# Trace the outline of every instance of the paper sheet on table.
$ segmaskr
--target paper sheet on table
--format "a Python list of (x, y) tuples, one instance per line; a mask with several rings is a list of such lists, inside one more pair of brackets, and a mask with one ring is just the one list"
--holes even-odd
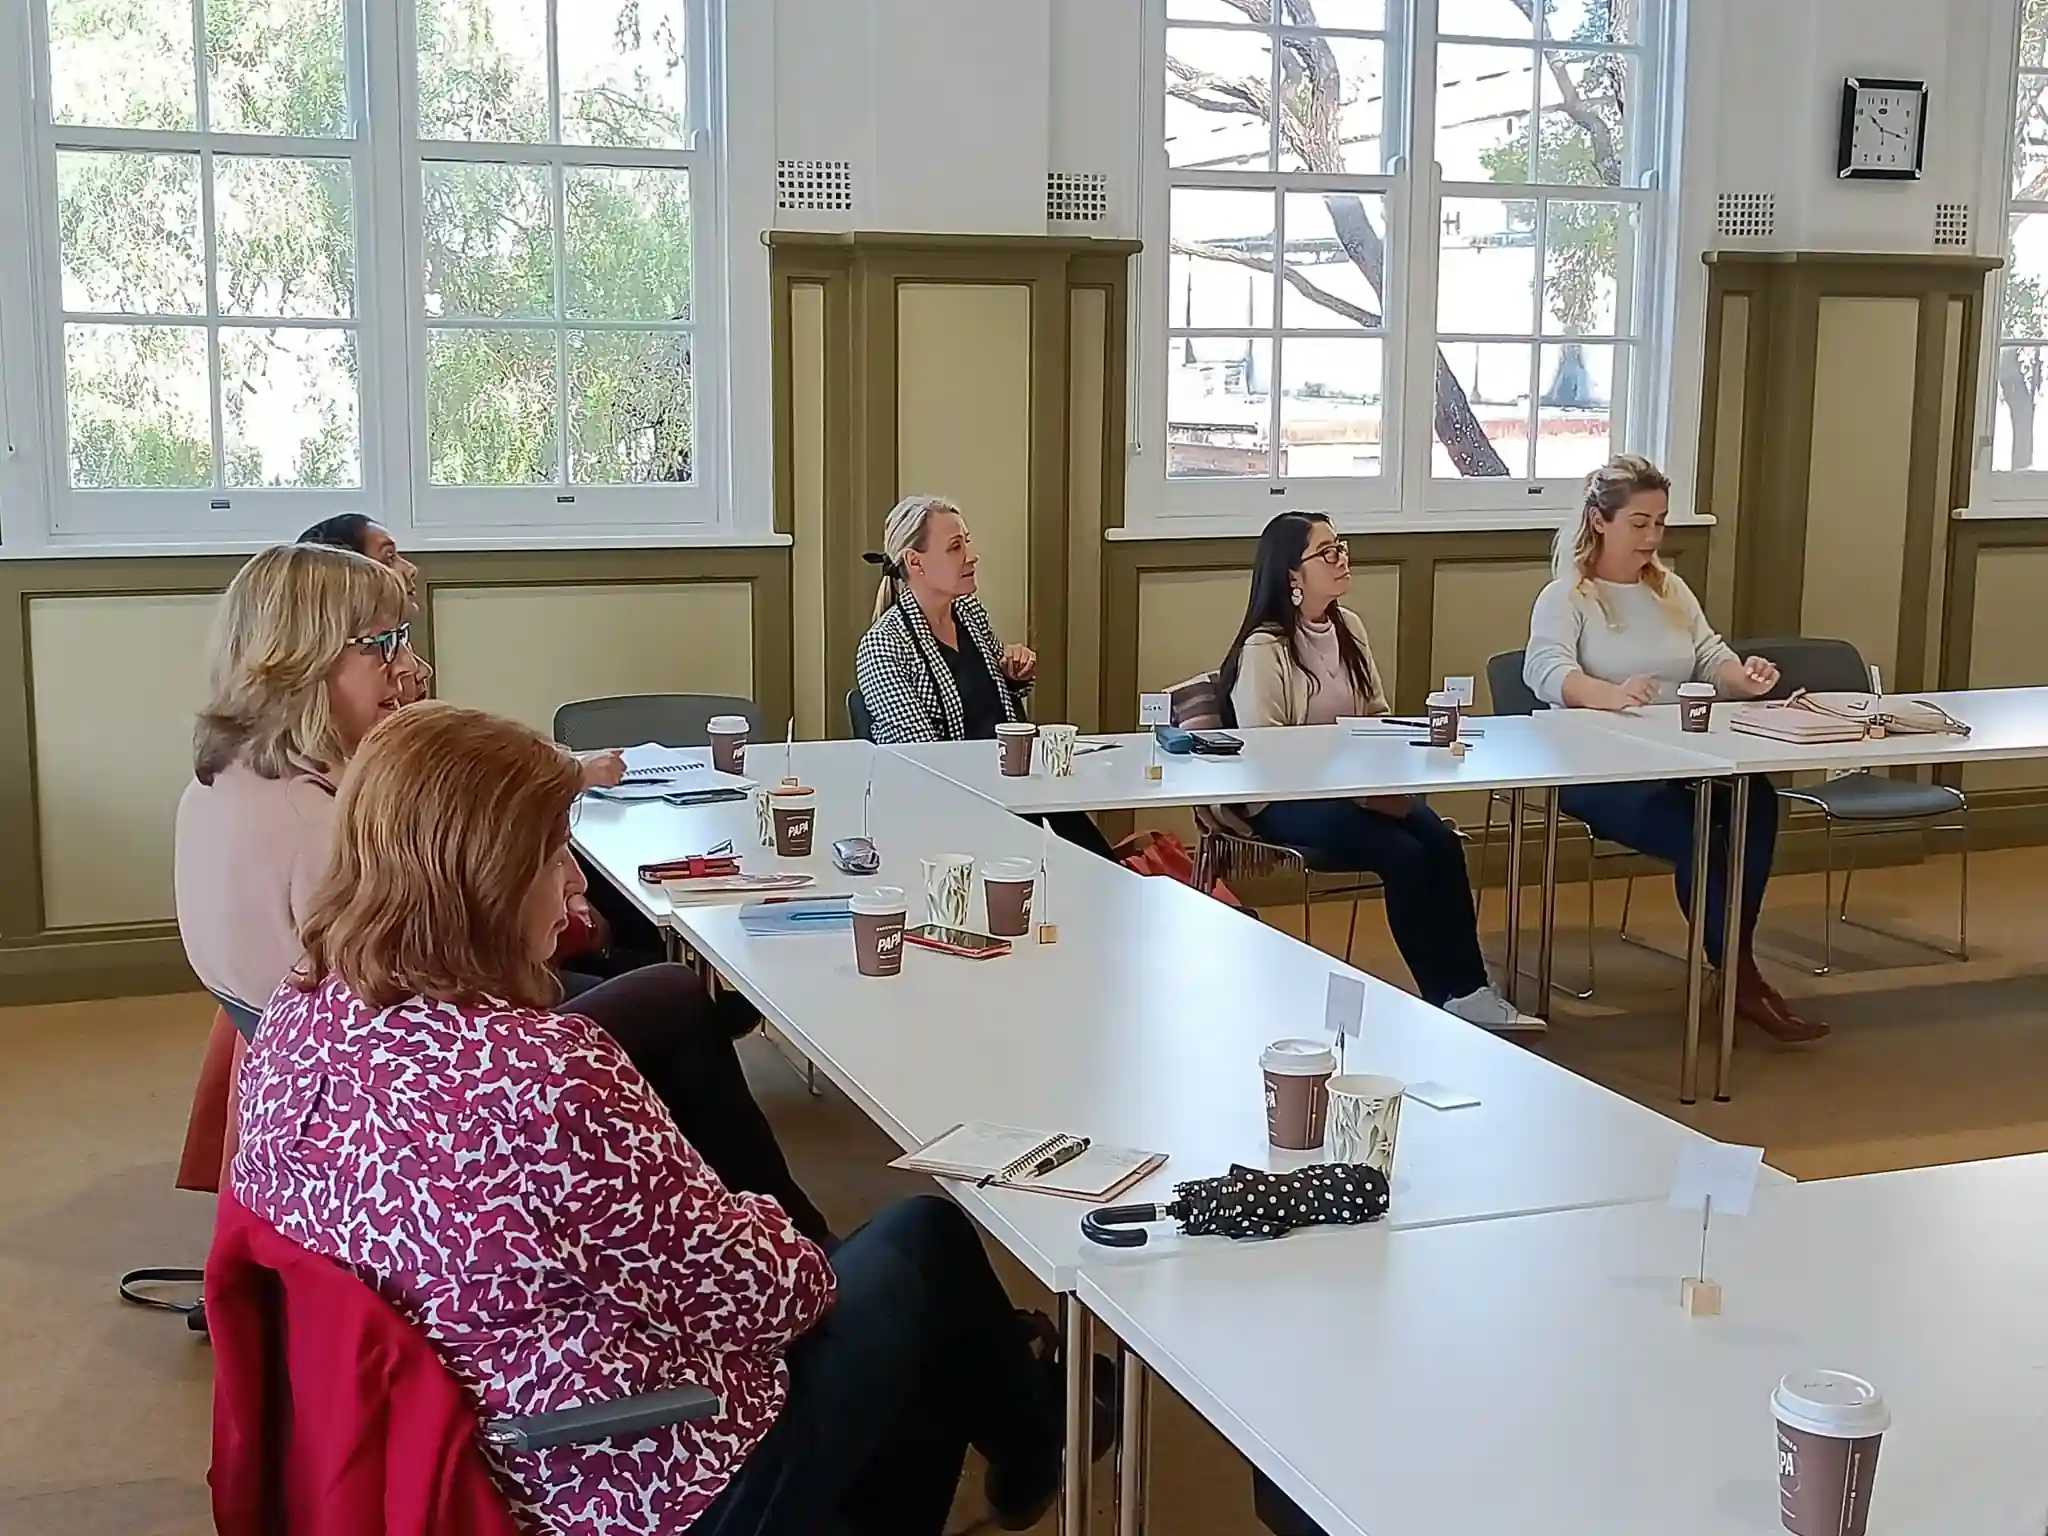
[[(647, 786), (657, 786), (665, 790), (718, 788), (744, 792), (754, 787), (754, 781), (738, 775), (721, 772), (711, 766), (707, 748), (678, 748), (646, 743), (622, 750), (625, 771), (622, 784), (610, 792), (614, 798), (647, 798), (636, 792)], [(630, 788), (637, 793), (621, 796), (616, 790)]]
[(1749, 1210), (1762, 1166), (1764, 1148), (1699, 1140), (1682, 1145), (1669, 1203), (1675, 1209), (1703, 1210), (1710, 1197), (1714, 1214), (1743, 1215)]

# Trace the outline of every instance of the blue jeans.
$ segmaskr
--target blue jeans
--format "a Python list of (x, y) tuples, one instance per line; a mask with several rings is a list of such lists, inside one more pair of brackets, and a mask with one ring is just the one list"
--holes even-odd
[[(1560, 809), (1587, 824), (1597, 836), (1673, 865), (1678, 904), (1690, 914), (1694, 879), (1692, 842), (1694, 782), (1670, 782), (1567, 786), (1559, 792)], [(1744, 832), (1745, 849), (1740, 931), (1743, 955), (1748, 955), (1771, 871), (1779, 818), (1778, 795), (1767, 777), (1750, 776), (1749, 814)], [(1733, 797), (1718, 781), (1713, 788), (1707, 893), (1705, 947), (1710, 964), (1722, 966), (1726, 902), (1726, 838)]]
[(1384, 884), (1386, 916), (1392, 935), (1422, 998), (1436, 1007), (1486, 986), (1488, 978), (1477, 935), (1475, 908), (1462, 844), (1451, 826), (1419, 799), (1404, 816), (1391, 816), (1348, 800), (1277, 802), (1250, 819), (1261, 837), (1305, 851), (1312, 869), (1337, 872), (1364, 871), (1378, 875)]
[(845, 1240), (832, 1255), (838, 1299), (826, 1318), (789, 1350), (790, 1389), (782, 1414), (728, 1486), (691, 1529), (700, 1536), (941, 1536), (970, 1443), (1017, 1482), (1054, 1484), (1062, 1447), (1062, 1404), (1053, 1378), (1031, 1352), (1027, 1328), (1015, 1313), (970, 1221), (951, 1202), (921, 1195), (889, 1207)]

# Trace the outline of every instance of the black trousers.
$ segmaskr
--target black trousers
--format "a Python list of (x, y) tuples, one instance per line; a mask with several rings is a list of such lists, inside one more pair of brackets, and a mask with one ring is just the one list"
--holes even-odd
[(833, 1239), (825, 1219), (794, 1179), (772, 1129), (750, 1090), (727, 1024), (719, 1016), (701, 980), (686, 967), (665, 963), (648, 966), (604, 982), (565, 974), (565, 1010), (591, 1019), (614, 1038), (667, 1106), (681, 1133), (729, 1189), (775, 1197), (804, 1236), (829, 1247)]
[(921, 1195), (891, 1206), (845, 1240), (831, 1257), (839, 1288), (835, 1307), (789, 1353), (790, 1389), (782, 1415), (730, 1484), (693, 1527), (693, 1536), (940, 1536), (971, 1444), (1013, 1483), (1050, 1489), (1056, 1481), (1062, 1442), (1060, 1408), (1052, 1378), (1031, 1352), (1028, 1332), (1016, 1315), (968, 1219), (950, 1201)]
[(1111, 844), (1087, 814), (1082, 812), (1062, 812), (1024, 818), (1049, 827), (1055, 835), (1072, 844), (1105, 859), (1114, 861), (1115, 857)]

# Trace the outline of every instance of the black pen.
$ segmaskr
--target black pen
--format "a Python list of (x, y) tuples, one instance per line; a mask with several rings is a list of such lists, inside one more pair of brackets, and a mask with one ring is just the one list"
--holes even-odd
[(1042, 1159), (1026, 1177), (1033, 1179), (1040, 1178), (1077, 1159), (1090, 1149), (1091, 1139), (1084, 1137), (1065, 1146)]

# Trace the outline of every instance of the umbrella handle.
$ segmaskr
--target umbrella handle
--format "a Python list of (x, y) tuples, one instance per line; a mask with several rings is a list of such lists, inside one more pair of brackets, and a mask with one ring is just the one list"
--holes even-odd
[(1149, 1236), (1142, 1228), (1142, 1224), (1166, 1219), (1169, 1214), (1154, 1202), (1110, 1207), (1087, 1213), (1081, 1220), (1082, 1234), (1095, 1244), (1116, 1248), (1135, 1248), (1145, 1246)]

